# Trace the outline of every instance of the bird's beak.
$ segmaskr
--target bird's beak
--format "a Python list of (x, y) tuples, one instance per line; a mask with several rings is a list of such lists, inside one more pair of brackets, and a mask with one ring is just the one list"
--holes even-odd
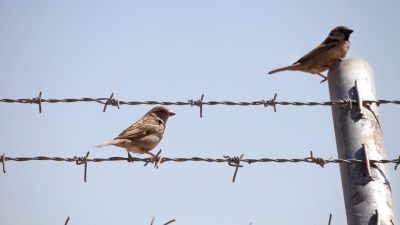
[(353, 30), (349, 29), (348, 31), (347, 29), (347, 34), (349, 34), (353, 33)]
[(176, 115), (174, 112), (168, 112), (168, 116), (170, 117)]

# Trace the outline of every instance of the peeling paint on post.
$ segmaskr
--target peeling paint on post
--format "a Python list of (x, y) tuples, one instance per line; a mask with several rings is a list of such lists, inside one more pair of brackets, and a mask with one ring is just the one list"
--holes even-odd
[[(390, 182), (385, 164), (370, 164), (370, 175), (369, 177), (367, 166), (363, 164), (347, 164), (341, 163), (340, 168), (348, 225), (377, 225), (375, 224), (388, 225), (397, 224), (392, 201)], [(359, 101), (350, 107), (340, 106), (332, 106), (332, 110), (336, 141), (338, 154), (341, 159), (379, 160), (385, 158), (385, 152), (383, 142), (378, 106), (375, 104), (365, 105), (359, 109)], [(376, 100), (376, 95), (372, 69), (364, 60), (354, 58), (346, 59), (335, 64), (328, 74), (328, 81), (331, 101), (336, 101), (344, 98), (351, 99), (355, 101), (370, 100)]]

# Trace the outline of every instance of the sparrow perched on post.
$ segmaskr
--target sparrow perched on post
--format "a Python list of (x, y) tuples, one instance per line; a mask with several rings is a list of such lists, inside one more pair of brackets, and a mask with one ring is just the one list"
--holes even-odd
[(151, 150), (154, 149), (161, 140), (163, 136), (168, 118), (176, 114), (172, 112), (167, 108), (163, 106), (158, 106), (153, 108), (148, 112), (140, 119), (132, 125), (126, 129), (117, 137), (110, 141), (100, 144), (99, 144), (94, 147), (102, 147), (112, 145), (124, 148), (128, 151), (128, 162), (132, 162), (132, 157), (129, 152), (137, 153), (141, 154), (145, 153), (150, 155), (154, 158), (154, 154), (150, 153)]
[(346, 55), (351, 45), (349, 40), (350, 34), (354, 31), (346, 26), (338, 26), (331, 31), (326, 39), (317, 47), (308, 53), (293, 64), (289, 66), (284, 67), (271, 71), (267, 74), (273, 74), (279, 72), (288, 70), (295, 71), (301, 71), (309, 73), (318, 75), (324, 78), (320, 83), (326, 81), (327, 77), (321, 74), (323, 72), (331, 68), (332, 65), (337, 61), (343, 59)]

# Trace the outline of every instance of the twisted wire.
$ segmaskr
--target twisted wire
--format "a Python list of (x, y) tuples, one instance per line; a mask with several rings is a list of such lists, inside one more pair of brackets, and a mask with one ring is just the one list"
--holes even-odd
[[(265, 100), (249, 101), (251, 102), (241, 101), (237, 102), (233, 101), (202, 101), (200, 105), (199, 103), (195, 104), (192, 102), (190, 102), (194, 100), (182, 101), (157, 101), (153, 100), (147, 101), (129, 101), (117, 100), (113, 98), (75, 98), (55, 99), (51, 98), (47, 99), (43, 98), (37, 99), (26, 98), (20, 99), (12, 99), (7, 98), (3, 99), (0, 99), (0, 102), (5, 103), (38, 104), (39, 100), (42, 103), (68, 103), (87, 102), (91, 102), (98, 103), (103, 105), (108, 104), (115, 106), (126, 105), (134, 106), (135, 105), (164, 105), (168, 106), (172, 105), (181, 106), (190, 106), (207, 105), (214, 106), (218, 105), (237, 106), (271, 106), (275, 105), (290, 106), (326, 106), (341, 105), (345, 105), (349, 104), (349, 102), (344, 100), (315, 102), (317, 101), (302, 102), (298, 101), (282, 101), (274, 100), (276, 101)], [(386, 100), (381, 99), (377, 100), (363, 100), (363, 104), (400, 104), (400, 100)], [(349, 101), (354, 104), (357, 102), (354, 100)]]
[[(180, 163), (185, 162), (196, 162), (219, 163), (228, 163), (232, 166), (236, 167), (237, 162), (250, 164), (259, 163), (269, 163), (273, 162), (276, 163), (311, 163), (321, 165), (321, 160), (323, 160), (323, 164), (342, 163), (364, 163), (364, 160), (358, 159), (328, 159), (316, 158), (312, 159), (311, 157), (303, 158), (295, 158), (291, 159), (279, 158), (268, 158), (250, 159), (233, 157), (217, 158), (188, 157), (181, 157), (175, 158), (163, 157), (158, 161), (159, 163), (174, 162)], [(73, 162), (79, 165), (84, 164), (85, 157), (51, 157), (47, 156), (25, 157), (11, 157), (3, 155), (1, 161), (1, 162), (10, 161), (20, 162), (31, 161), (46, 161), (69, 162)], [(125, 157), (110, 157), (108, 158), (87, 158), (86, 161), (89, 162), (103, 162), (122, 161), (126, 161), (129, 159)], [(370, 163), (395, 164), (395, 165), (400, 162), (400, 158), (395, 159), (383, 159), (379, 160), (369, 159)], [(132, 162), (142, 162), (146, 163), (150, 161), (150, 158), (144, 158), (132, 157)]]

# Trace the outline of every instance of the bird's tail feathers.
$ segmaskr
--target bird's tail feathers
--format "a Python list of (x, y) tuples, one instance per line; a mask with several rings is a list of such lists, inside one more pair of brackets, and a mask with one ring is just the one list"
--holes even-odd
[(276, 69), (269, 72), (268, 73), (268, 74), (272, 74), (288, 70), (298, 70), (302, 67), (301, 66), (300, 64), (294, 64), (292, 65)]
[(117, 145), (123, 142), (125, 140), (119, 139), (116, 139), (103, 143), (93, 146), (96, 147), (103, 147), (113, 145)]

